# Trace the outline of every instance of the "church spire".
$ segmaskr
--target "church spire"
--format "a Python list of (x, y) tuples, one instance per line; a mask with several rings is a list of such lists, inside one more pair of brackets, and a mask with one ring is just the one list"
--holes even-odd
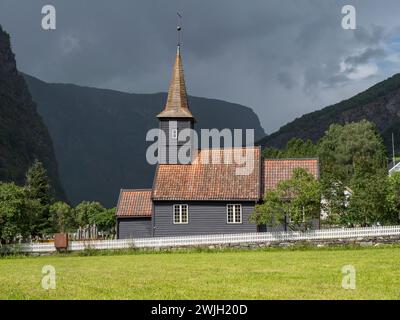
[[(161, 113), (156, 116), (159, 118), (192, 118), (194, 121), (194, 118), (189, 109), (183, 70), (181, 54), (180, 53), (180, 40), (178, 40), (177, 50), (176, 55), (171, 82), (169, 87), (167, 101), (164, 109)], [(181, 28), (179, 25), (177, 29), (179, 34)]]

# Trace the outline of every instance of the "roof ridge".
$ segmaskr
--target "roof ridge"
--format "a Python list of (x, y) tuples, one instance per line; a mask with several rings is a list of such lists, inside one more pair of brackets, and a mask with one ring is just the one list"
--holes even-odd
[(237, 147), (221, 148), (199, 148), (196, 150), (215, 150), (232, 149), (260, 149), (260, 146), (244, 146), (242, 147)]
[(297, 158), (266, 158), (262, 160), (267, 161), (276, 161), (289, 160), (293, 160), (297, 161), (302, 160), (306, 161), (307, 160), (315, 160), (319, 161), (319, 157), (306, 157), (302, 158), (301, 157)]
[(151, 188), (141, 189), (123, 189), (122, 187), (121, 191), (132, 191), (130, 192), (135, 191), (152, 191), (152, 190)]

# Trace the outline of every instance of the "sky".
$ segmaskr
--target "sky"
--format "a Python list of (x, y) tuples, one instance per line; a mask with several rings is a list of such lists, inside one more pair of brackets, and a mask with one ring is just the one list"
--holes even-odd
[[(272, 133), (283, 125), (304, 114), (348, 98), (387, 78), (400, 71), (400, 0), (355, 0), (351, 1), (329, 0), (153, 0), (67, 0), (0, 0), (0, 23), (10, 35), (19, 70), (49, 82), (59, 82), (111, 89), (135, 93), (150, 93), (167, 91), (176, 49), (177, 38), (176, 27), (178, 23), (177, 10), (182, 14), (182, 52), (187, 88), (189, 95), (220, 99), (242, 104), (251, 108), (257, 113), (266, 133)], [(52, 4), (56, 9), (56, 30), (43, 30), (41, 25), (43, 5)], [(356, 10), (356, 30), (342, 29), (342, 6), (352, 4)]]

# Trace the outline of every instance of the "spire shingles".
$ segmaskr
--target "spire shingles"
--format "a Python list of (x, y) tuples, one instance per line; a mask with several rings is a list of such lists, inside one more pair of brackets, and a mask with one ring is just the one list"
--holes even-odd
[(183, 70), (182, 61), (180, 53), (180, 48), (178, 44), (177, 51), (173, 72), (168, 93), (167, 101), (164, 109), (161, 113), (156, 116), (159, 118), (194, 118), (189, 109)]

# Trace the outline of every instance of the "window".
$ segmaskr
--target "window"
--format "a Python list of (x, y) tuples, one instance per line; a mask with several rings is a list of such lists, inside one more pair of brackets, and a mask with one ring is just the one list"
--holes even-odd
[(174, 214), (173, 218), (174, 224), (187, 224), (188, 222), (188, 205), (184, 204), (179, 204), (181, 205), (174, 205), (173, 216)]
[(175, 140), (178, 138), (178, 130), (176, 129), (172, 129), (171, 132), (171, 138)]
[(240, 204), (228, 204), (227, 207), (227, 223), (231, 224), (242, 223), (242, 208)]

